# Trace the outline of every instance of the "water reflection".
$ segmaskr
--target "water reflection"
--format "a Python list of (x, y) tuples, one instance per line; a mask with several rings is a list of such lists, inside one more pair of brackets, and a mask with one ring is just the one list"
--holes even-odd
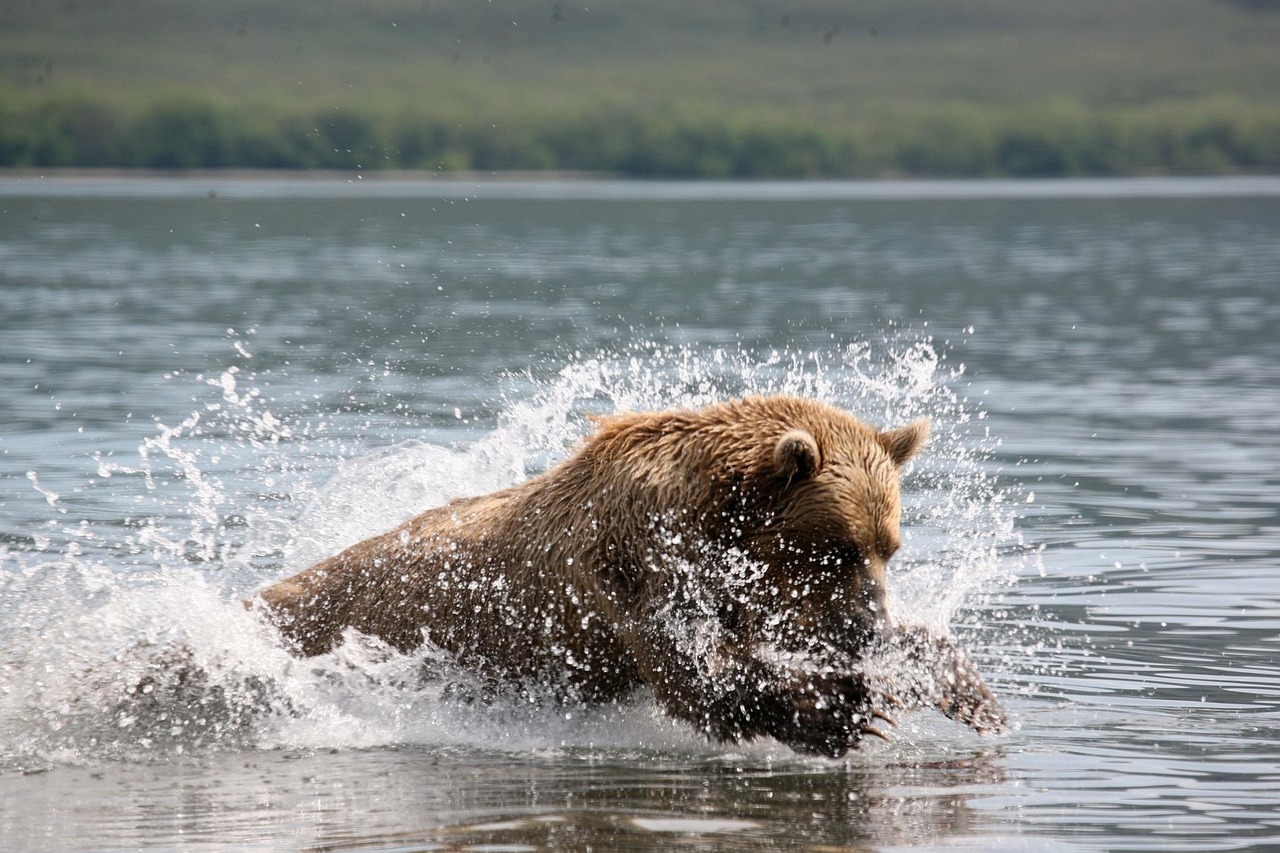
[(66, 839), (93, 839), (100, 847), (143, 845), (161, 848), (210, 843), (247, 848), (281, 846), (310, 850), (549, 849), (654, 850), (672, 845), (700, 849), (857, 849), (962, 839), (989, 826), (989, 818), (966, 805), (976, 795), (996, 796), (1006, 781), (996, 756), (970, 755), (918, 762), (862, 760), (835, 767), (787, 762), (763, 764), (742, 756), (695, 759), (680, 755), (554, 754), (535, 756), (406, 749), (387, 751), (302, 754), (266, 753), (216, 756), (186, 765), (116, 765), (95, 769), (63, 769), (21, 780), (58, 807), (50, 813), (18, 813), (6, 818), (7, 837), (35, 842), (25, 849), (60, 849)]

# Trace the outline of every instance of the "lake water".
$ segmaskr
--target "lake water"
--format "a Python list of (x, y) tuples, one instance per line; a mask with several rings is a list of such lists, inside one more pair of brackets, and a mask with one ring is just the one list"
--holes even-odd
[[(4, 179), (0, 189), (0, 850), (221, 849), (406, 850), (877, 849), (1195, 850), (1280, 848), (1280, 182), (1274, 180), (864, 185)], [(928, 711), (905, 715), (893, 737), (838, 760), (801, 757), (776, 744), (712, 745), (664, 717), (646, 695), (605, 710), (472, 706), (405, 679), (421, 661), (354, 646), (317, 661), (297, 662), (238, 602), (265, 584), (430, 505), (522, 479), (563, 455), (592, 412), (687, 405), (759, 390), (817, 395), (882, 425), (930, 415), (936, 436), (905, 479), (905, 547), (891, 568), (892, 604), (900, 617), (946, 626), (972, 650), (1015, 721), (1008, 735), (980, 738)], [(181, 685), (152, 678), (160, 654), (179, 646), (195, 657), (202, 677)]]

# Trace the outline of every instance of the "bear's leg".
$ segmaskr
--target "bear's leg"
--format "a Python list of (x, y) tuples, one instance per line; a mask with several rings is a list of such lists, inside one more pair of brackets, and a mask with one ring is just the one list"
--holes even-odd
[(951, 639), (934, 634), (919, 626), (903, 626), (895, 630), (868, 652), (867, 660), (874, 664), (875, 680), (880, 691), (906, 707), (935, 707), (949, 717), (982, 733), (998, 734), (1006, 729), (1006, 715), (997, 698), (987, 685), (970, 656)]
[(268, 618), (299, 653), (305, 656), (314, 656), (328, 652), (338, 643), (345, 628), (354, 625), (354, 615), (363, 597), (364, 587), (370, 586), (365, 572), (344, 563), (342, 555), (338, 555), (262, 590), (255, 602), (246, 602), (250, 607), (263, 606)]

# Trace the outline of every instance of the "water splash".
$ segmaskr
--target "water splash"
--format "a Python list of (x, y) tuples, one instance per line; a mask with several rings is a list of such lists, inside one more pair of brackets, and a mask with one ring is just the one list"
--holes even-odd
[(240, 363), (196, 380), (217, 395), (175, 425), (157, 424), (132, 461), (98, 457), (95, 488), (110, 492), (119, 516), (106, 526), (68, 517), (64, 506), (29, 475), (56, 515), (48, 536), (0, 553), (0, 604), (10, 617), (0, 631), (0, 767), (179, 754), (195, 750), (254, 746), (367, 747), (414, 741), (518, 749), (581, 744), (697, 750), (702, 741), (645, 700), (590, 710), (568, 710), (523, 694), (480, 704), (467, 695), (465, 672), (431, 680), (450, 664), (431, 648), (403, 656), (360, 637), (319, 659), (294, 659), (241, 600), (266, 583), (437, 504), (515, 483), (559, 460), (589, 429), (593, 413), (698, 406), (739, 395), (781, 393), (818, 398), (884, 427), (927, 416), (935, 423), (932, 444), (903, 481), (905, 549), (894, 565), (890, 595), (894, 611), (942, 631), (975, 595), (1006, 582), (1020, 568), (1014, 526), (1018, 501), (1007, 498), (985, 465), (994, 445), (977, 410), (957, 392), (964, 368), (950, 367), (927, 338), (860, 343), (820, 351), (705, 349), (668, 343), (638, 343), (614, 352), (581, 355), (509, 378), (498, 392), (494, 428), (476, 440), (452, 447), (419, 438), (377, 447), (377, 436), (341, 434), (311, 409), (272, 411), (244, 339), (233, 340)]

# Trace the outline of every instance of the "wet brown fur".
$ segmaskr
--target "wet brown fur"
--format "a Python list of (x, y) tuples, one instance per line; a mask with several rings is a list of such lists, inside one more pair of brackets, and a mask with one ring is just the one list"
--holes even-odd
[[(327, 652), (349, 627), (409, 651), (427, 639), (476, 671), (499, 679), (557, 684), (586, 701), (610, 701), (646, 683), (670, 714), (691, 721), (714, 738), (733, 740), (769, 734), (803, 750), (839, 755), (866, 733), (883, 697), (855, 670), (822, 675), (780, 672), (757, 654), (769, 617), (784, 611), (787, 634), (796, 650), (815, 639), (856, 656), (890, 631), (884, 596), (885, 564), (899, 546), (899, 467), (923, 446), (926, 421), (882, 433), (842, 411), (815, 401), (779, 396), (749, 398), (696, 409), (606, 417), (566, 461), (518, 486), (433, 509), (264, 590), (260, 596), (281, 631), (304, 656)], [(744, 555), (765, 568), (743, 599), (718, 602), (726, 632), (717, 649), (699, 659), (667, 629), (666, 620), (704, 572), (712, 582), (728, 554)], [(996, 718), (975, 709), (997, 707), (980, 679), (961, 696), (929, 697), (929, 703), (999, 726)], [(918, 646), (946, 648), (944, 669), (968, 673), (973, 665), (948, 641), (930, 637)]]

